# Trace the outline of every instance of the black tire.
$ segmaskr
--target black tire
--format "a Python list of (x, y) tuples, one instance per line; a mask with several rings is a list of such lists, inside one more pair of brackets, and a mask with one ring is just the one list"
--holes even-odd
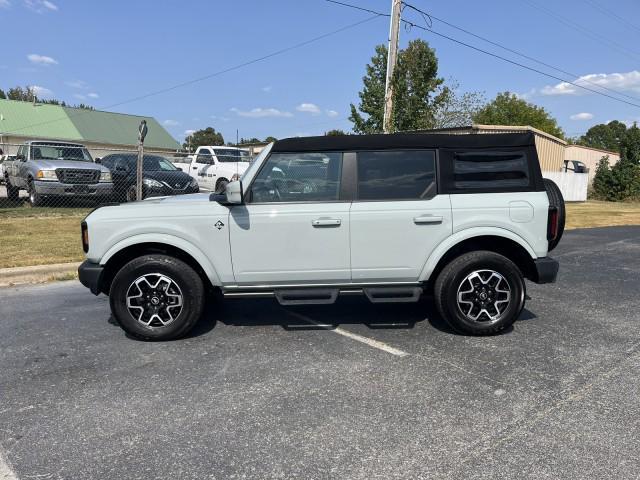
[(556, 183), (549, 179), (544, 178), (543, 180), (549, 201), (550, 206), (555, 206), (558, 210), (558, 232), (556, 238), (549, 241), (548, 251), (552, 251), (557, 246), (561, 239), (565, 228), (566, 215), (566, 211), (564, 199), (560, 189), (559, 188)]
[[(112, 314), (119, 325), (130, 335), (141, 340), (154, 341), (172, 340), (183, 336), (190, 331), (200, 318), (204, 307), (205, 291), (202, 279), (189, 265), (171, 256), (155, 254), (137, 258), (126, 264), (116, 275), (112, 283), (109, 295)], [(176, 305), (178, 295), (182, 297), (182, 305)], [(127, 306), (127, 297), (129, 296), (132, 309)], [(160, 276), (168, 280), (160, 280)]]
[[(137, 190), (136, 185), (131, 185), (127, 190), (125, 195), (124, 202), (133, 202), (137, 200)], [(143, 197), (144, 199), (144, 195), (143, 193)]]
[(36, 191), (35, 186), (32, 179), (28, 184), (28, 195), (29, 202), (32, 207), (37, 207), (42, 206), (44, 202), (44, 198)]
[[(495, 334), (509, 327), (517, 320), (525, 305), (525, 286), (522, 273), (512, 261), (502, 255), (488, 251), (477, 251), (464, 254), (454, 259), (441, 271), (434, 285), (434, 298), (439, 312), (450, 327), (457, 332), (469, 335), (488, 335)], [(510, 300), (501, 311), (502, 301), (507, 298)], [(458, 293), (463, 293), (462, 304), (458, 302)], [(477, 320), (472, 319), (467, 315), (478, 316)], [(497, 273), (499, 277), (494, 277), (489, 272)], [(480, 276), (468, 279), (478, 272)], [(478, 303), (486, 301), (484, 306)], [(479, 298), (483, 293), (485, 298)], [(464, 289), (471, 289), (465, 293)], [(481, 290), (485, 287), (486, 291)]]
[(9, 201), (14, 202), (18, 202), (19, 200), (19, 187), (17, 187), (13, 186), (7, 176), (6, 181), (6, 183), (7, 197)]
[(226, 191), (226, 186), (229, 182), (226, 178), (221, 178), (217, 180), (215, 189), (215, 193), (218, 194), (222, 194)]

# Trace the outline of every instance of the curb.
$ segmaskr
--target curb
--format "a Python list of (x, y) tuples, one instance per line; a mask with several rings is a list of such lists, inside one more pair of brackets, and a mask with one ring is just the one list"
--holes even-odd
[(32, 283), (41, 283), (65, 277), (69, 277), (76, 274), (80, 262), (67, 263), (7, 268), (0, 269), (0, 287), (5, 287), (19, 284)]

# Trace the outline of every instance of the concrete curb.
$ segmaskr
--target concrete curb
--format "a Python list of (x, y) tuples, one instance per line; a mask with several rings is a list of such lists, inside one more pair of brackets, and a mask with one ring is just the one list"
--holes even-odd
[(76, 273), (80, 262), (67, 263), (8, 268), (0, 269), (0, 287), (12, 286), (13, 285), (29, 283), (41, 283), (65, 277), (68, 277)]

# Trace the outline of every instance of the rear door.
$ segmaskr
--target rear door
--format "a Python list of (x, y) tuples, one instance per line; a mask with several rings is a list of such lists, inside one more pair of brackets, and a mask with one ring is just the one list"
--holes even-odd
[(449, 195), (438, 194), (436, 178), (436, 155), (434, 150), (385, 150), (377, 151), (357, 152), (357, 187), (350, 213), (352, 282), (384, 282), (417, 281), (423, 266), (434, 248), (452, 233), (451, 205)]
[(208, 190), (213, 190), (215, 187), (215, 163), (213, 153), (210, 148), (200, 148), (194, 160), (191, 164), (191, 170), (189, 173), (196, 178), (200, 188)]
[(334, 152), (326, 153), (312, 153), (273, 153), (266, 160), (245, 194), (246, 203), (232, 207), (229, 222), (234, 277), (239, 284), (282, 284), (345, 283), (350, 282), (349, 227), (350, 198), (345, 198), (341, 189), (343, 154)]

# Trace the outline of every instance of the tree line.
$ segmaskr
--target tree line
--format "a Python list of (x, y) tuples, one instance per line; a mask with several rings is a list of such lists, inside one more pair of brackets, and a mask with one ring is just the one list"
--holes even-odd
[(95, 108), (91, 106), (83, 103), (73, 105), (56, 99), (42, 99), (38, 98), (33, 87), (27, 86), (23, 87), (18, 86), (7, 89), (6, 93), (3, 89), (0, 89), (0, 99), (4, 99), (28, 102), (36, 102), (40, 104), (47, 104), (72, 107), (73, 108), (78, 108), (92, 110)]

